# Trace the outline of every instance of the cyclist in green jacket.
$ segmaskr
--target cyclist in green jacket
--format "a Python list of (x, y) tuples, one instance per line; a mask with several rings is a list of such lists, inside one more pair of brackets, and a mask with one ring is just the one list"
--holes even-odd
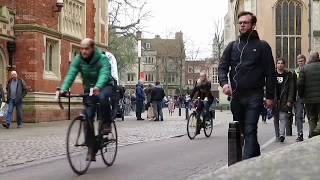
[[(90, 93), (90, 89), (93, 88), (93, 92), (95, 96), (89, 96), (84, 99), (86, 103), (86, 119), (93, 121), (95, 117), (96, 113), (96, 102), (100, 102), (101, 114), (101, 119), (104, 123), (103, 134), (108, 134), (111, 130), (111, 111), (110, 104), (109, 100), (112, 94), (112, 86), (113, 82), (111, 74), (111, 66), (108, 59), (99, 49), (95, 47), (95, 42), (91, 39), (87, 38), (81, 41), (81, 54), (75, 57), (71, 65), (68, 73), (62, 86), (62, 90), (61, 95), (65, 94), (69, 90), (79, 72), (82, 78), (84, 91), (86, 93)], [(96, 146), (95, 137), (93, 128), (87, 128), (86, 144), (89, 148), (89, 152), (88, 156), (91, 155), (93, 162), (95, 159), (95, 155), (98, 149)]]

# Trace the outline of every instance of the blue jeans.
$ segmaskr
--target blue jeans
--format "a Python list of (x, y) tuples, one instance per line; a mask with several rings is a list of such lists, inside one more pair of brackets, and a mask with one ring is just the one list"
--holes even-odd
[(8, 112), (7, 115), (6, 120), (7, 124), (11, 124), (12, 123), (13, 115), (14, 108), (16, 107), (17, 118), (17, 122), (18, 126), (23, 125), (23, 105), (22, 107), (23, 103), (21, 102), (17, 103), (14, 99), (10, 99), (9, 102)]
[(157, 120), (163, 120), (163, 112), (162, 110), (163, 106), (163, 102), (161, 101), (152, 101), (154, 112), (155, 116)]
[(96, 153), (98, 149), (97, 144), (95, 139), (95, 135), (93, 127), (93, 122), (95, 118), (97, 110), (97, 106), (96, 103), (99, 102), (100, 104), (100, 109), (98, 112), (99, 115), (104, 124), (110, 125), (112, 121), (112, 116), (111, 112), (110, 99), (113, 91), (112, 86), (108, 86), (101, 90), (99, 97), (91, 96), (84, 99), (86, 107), (86, 119), (90, 121), (90, 127), (89, 129), (87, 125), (86, 132), (87, 130), (86, 142), (87, 146), (92, 148)]
[(231, 110), (233, 114), (233, 120), (239, 122), (240, 126), (241, 133), (244, 135), (244, 154), (242, 158), (247, 159), (261, 155), (260, 150), (260, 146), (258, 142), (257, 135), (257, 126), (259, 118), (260, 113), (263, 105), (263, 94), (248, 94), (245, 96), (238, 96), (237, 98), (233, 98), (231, 102)]

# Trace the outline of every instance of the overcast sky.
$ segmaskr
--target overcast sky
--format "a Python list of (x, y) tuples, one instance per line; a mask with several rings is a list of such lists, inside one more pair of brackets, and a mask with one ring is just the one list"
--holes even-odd
[(157, 33), (163, 38), (170, 36), (174, 39), (174, 33), (181, 30), (184, 34), (184, 39), (187, 44), (187, 53), (191, 51), (191, 49), (196, 49), (200, 48), (199, 58), (211, 57), (211, 47), (214, 31), (214, 23), (219, 20), (222, 21), (227, 11), (228, 0), (147, 0), (147, 4), (146, 9), (151, 11), (152, 17), (143, 22), (144, 30), (145, 31), (143, 36), (146, 38), (153, 38)]

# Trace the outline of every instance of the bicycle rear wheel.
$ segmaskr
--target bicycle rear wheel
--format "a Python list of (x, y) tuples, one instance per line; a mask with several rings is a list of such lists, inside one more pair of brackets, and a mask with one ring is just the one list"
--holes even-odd
[(112, 166), (115, 161), (117, 153), (118, 145), (118, 141), (117, 130), (115, 122), (114, 121), (111, 123), (112, 131), (107, 135), (101, 135), (102, 139), (101, 148), (101, 155), (104, 162), (107, 166)]
[(66, 144), (67, 156), (68, 161), (72, 169), (76, 174), (81, 175), (85, 173), (88, 169), (90, 165), (91, 161), (91, 155), (89, 159), (87, 159), (88, 147), (86, 146), (85, 139), (85, 131), (87, 127), (86, 126), (87, 123), (83, 116), (77, 116), (71, 123), (68, 129), (67, 134)]
[(197, 131), (196, 133), (197, 129), (197, 118), (195, 113), (191, 113), (188, 119), (187, 124), (187, 131), (188, 137), (192, 140), (196, 137), (197, 133), (196, 135)]
[(213, 129), (213, 119), (211, 118), (207, 118), (207, 120), (205, 120), (204, 125), (204, 133), (206, 137), (210, 137), (212, 133)]

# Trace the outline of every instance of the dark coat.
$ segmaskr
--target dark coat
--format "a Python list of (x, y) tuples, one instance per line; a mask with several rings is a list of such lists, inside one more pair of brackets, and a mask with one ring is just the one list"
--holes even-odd
[(212, 82), (208, 81), (204, 83), (199, 83), (199, 85), (197, 81), (192, 92), (190, 96), (192, 100), (197, 93), (198, 98), (199, 96), (201, 100), (203, 100), (207, 97), (209, 102), (212, 103), (214, 99), (214, 98), (211, 92), (211, 83)]
[(219, 82), (222, 87), (230, 82), (235, 94), (238, 92), (245, 92), (251, 89), (263, 89), (264, 86), (266, 86), (266, 99), (274, 99), (275, 81), (275, 68), (274, 60), (272, 54), (271, 48), (267, 42), (260, 40), (257, 32), (253, 31), (250, 37), (244, 35), (240, 37), (238, 41), (234, 41), (228, 44), (224, 51), (219, 64), (218, 72)]
[[(16, 100), (15, 98), (16, 103), (22, 103), (23, 98), (25, 97), (27, 93), (27, 89), (25, 81), (19, 78), (17, 79), (18, 83), (17, 82)], [(6, 88), (7, 92), (7, 102), (11, 101), (10, 100), (11, 94), (11, 87), (10, 89), (11, 85), (12, 79), (10, 79), (7, 84)]]
[[(289, 102), (294, 103), (296, 100), (296, 93), (295, 78), (295, 74), (290, 71), (285, 71), (284, 74), (284, 83), (281, 90), (280, 95), (280, 99), (278, 100), (276, 95), (275, 101), (276, 100), (275, 102), (279, 102), (277, 104), (277, 109), (284, 112), (290, 112), (292, 111), (292, 107), (288, 107), (287, 104)], [(275, 87), (276, 94), (278, 93)]]
[(4, 102), (5, 101), (5, 97), (3, 89), (2, 84), (0, 84), (0, 107), (3, 101)]
[(136, 101), (144, 101), (145, 99), (145, 95), (143, 87), (143, 85), (139, 84), (136, 86)]
[(303, 69), (301, 70), (298, 81), (298, 89), (299, 97), (303, 99), (304, 103), (320, 103), (320, 60), (318, 61), (308, 63), (310, 64), (305, 65)]
[(152, 89), (151, 94), (151, 101), (162, 101), (165, 96), (165, 93), (163, 88), (159, 86), (156, 86)]

